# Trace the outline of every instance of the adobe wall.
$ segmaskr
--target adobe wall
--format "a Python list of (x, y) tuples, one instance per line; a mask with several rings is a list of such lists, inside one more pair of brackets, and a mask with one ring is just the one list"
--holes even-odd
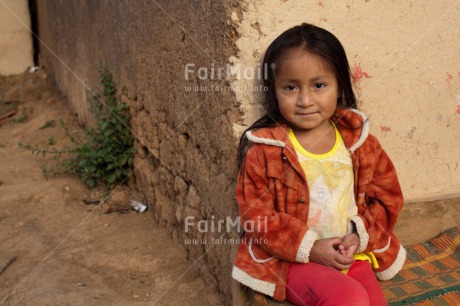
[[(132, 130), (136, 138), (135, 146), (138, 152), (134, 164), (135, 171), (132, 181), (144, 197), (157, 222), (169, 229), (174, 240), (186, 250), (187, 256), (201, 268), (201, 274), (210, 286), (218, 286), (224, 295), (230, 296), (230, 248), (228, 244), (210, 241), (232, 237), (225, 230), (203, 233), (198, 230), (197, 223), (201, 220), (207, 220), (209, 225), (230, 216), (235, 216), (234, 185), (236, 174), (235, 158), (236, 150), (232, 124), (240, 116), (236, 100), (232, 92), (212, 90), (210, 84), (225, 86), (226, 79), (211, 81), (211, 67), (224, 67), (230, 54), (235, 54), (233, 40), (227, 19), (227, 1), (101, 1), (84, 0), (80, 1), (38, 1), (39, 34), (42, 40), (41, 62), (53, 76), (58, 86), (67, 97), (69, 102), (82, 123), (88, 122), (90, 115), (86, 95), (88, 88), (98, 89), (98, 62), (102, 61), (113, 74), (123, 100), (130, 104), (132, 115)], [(206, 239), (209, 243), (184, 243), (186, 238)], [(198, 67), (209, 67), (209, 76), (205, 78), (203, 69), (198, 75)], [(185, 232), (184, 219), (188, 216), (193, 218), (188, 220), (189, 232)], [(239, 9), (236, 2), (232, 9)], [(184, 69), (188, 63), (188, 74)], [(146, 232), (139, 235), (150, 235)]]
[(30, 17), (28, 4), (28, 0), (4, 0), (0, 2), (0, 75), (10, 75), (23, 73), (28, 67), (33, 66), (33, 55), (32, 36), (30, 30)]

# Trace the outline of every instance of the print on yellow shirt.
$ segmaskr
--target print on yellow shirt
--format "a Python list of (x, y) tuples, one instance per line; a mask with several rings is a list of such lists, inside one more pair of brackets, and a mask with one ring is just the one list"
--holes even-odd
[(308, 225), (310, 228), (319, 234), (319, 238), (342, 237), (347, 233), (348, 218), (357, 214), (357, 209), (355, 202), (353, 187), (353, 171), (351, 158), (335, 125), (336, 141), (333, 148), (328, 152), (324, 154), (313, 154), (305, 150), (297, 140), (292, 130), (289, 131), (289, 137), (295, 148), (299, 161), (306, 176), (310, 191), (310, 203)]

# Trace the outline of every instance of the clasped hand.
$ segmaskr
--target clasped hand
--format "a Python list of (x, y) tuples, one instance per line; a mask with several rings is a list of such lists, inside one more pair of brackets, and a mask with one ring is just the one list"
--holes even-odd
[(353, 256), (356, 252), (359, 246), (359, 237), (356, 233), (352, 233), (341, 239), (337, 237), (321, 239), (316, 241), (311, 249), (309, 258), (311, 262), (314, 262), (340, 270), (344, 270), (349, 269), (355, 260)]

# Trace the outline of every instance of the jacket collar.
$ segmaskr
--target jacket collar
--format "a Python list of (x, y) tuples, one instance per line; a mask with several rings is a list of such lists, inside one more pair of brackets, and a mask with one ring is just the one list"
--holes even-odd
[[(369, 121), (365, 114), (356, 109), (346, 108), (337, 108), (337, 109), (332, 119), (341, 133), (344, 142), (350, 153), (354, 152), (362, 145), (369, 135)], [(247, 139), (254, 143), (269, 145), (284, 148), (288, 141), (287, 125), (284, 123), (277, 123), (274, 127), (268, 128), (263, 128), (253, 131), (247, 131), (246, 134)]]

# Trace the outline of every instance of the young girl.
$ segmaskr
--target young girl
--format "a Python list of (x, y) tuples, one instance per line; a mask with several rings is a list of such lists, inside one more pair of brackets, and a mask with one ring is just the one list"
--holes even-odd
[(377, 279), (388, 280), (398, 273), (405, 260), (405, 251), (393, 234), (395, 223), (403, 204), (403, 198), (394, 166), (376, 138), (369, 134), (369, 123), (365, 115), (356, 109), (356, 100), (351, 83), (350, 69), (344, 49), (336, 37), (328, 31), (309, 24), (302, 24), (284, 32), (268, 47), (263, 61), (269, 77), (263, 82), (268, 89), (265, 94), (266, 114), (252, 125), (241, 138), (238, 157), (240, 168), (236, 194), (242, 224), (253, 223), (246, 232), (239, 247), (231, 276), (244, 285), (281, 301), (286, 300), (299, 305), (387, 305)]

